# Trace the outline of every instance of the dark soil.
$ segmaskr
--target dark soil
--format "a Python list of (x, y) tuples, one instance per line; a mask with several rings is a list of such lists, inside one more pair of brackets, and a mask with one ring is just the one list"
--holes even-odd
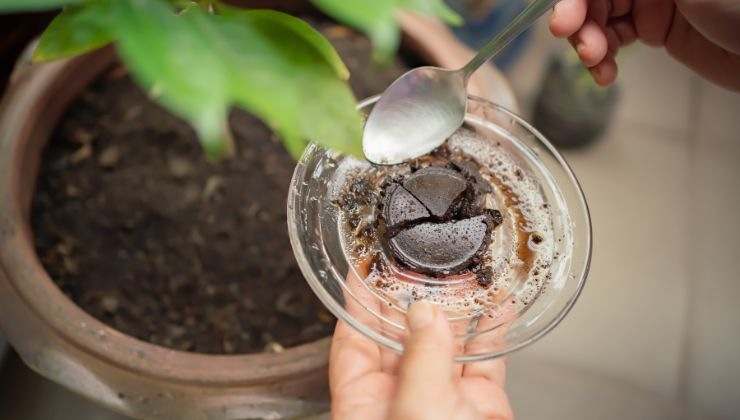
[[(115, 67), (86, 89), (64, 114), (44, 154), (32, 216), (37, 250), (46, 269), (64, 292), (90, 314), (124, 333), (167, 347), (202, 353), (242, 353), (275, 351), (330, 335), (335, 321), (308, 288), (294, 260), (287, 233), (286, 200), (294, 163), (274, 134), (261, 122), (244, 112), (233, 112), (231, 123), (237, 146), (237, 157), (220, 165), (207, 164), (191, 127), (148, 100), (120, 67)], [(336, 46), (352, 72), (351, 82), (358, 98), (378, 93), (406, 69), (400, 62), (382, 71), (371, 66), (369, 41), (346, 28), (324, 24), (322, 30)]]

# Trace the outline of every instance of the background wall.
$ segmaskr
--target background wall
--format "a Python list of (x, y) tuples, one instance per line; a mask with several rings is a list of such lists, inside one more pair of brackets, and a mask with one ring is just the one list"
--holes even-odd
[[(565, 153), (584, 189), (593, 215), (594, 251), (591, 272), (582, 296), (564, 322), (538, 343), (510, 357), (509, 386), (516, 413), (523, 419), (597, 418), (602, 419), (709, 418), (740, 419), (740, 263), (740, 221), (737, 216), (740, 205), (740, 96), (707, 83), (660, 50), (636, 45), (618, 57), (620, 98), (614, 120), (605, 136), (589, 148)], [(531, 104), (536, 87), (531, 82), (542, 70), (541, 60), (567, 43), (550, 38), (544, 19), (537, 30), (530, 47), (508, 73), (525, 106)]]

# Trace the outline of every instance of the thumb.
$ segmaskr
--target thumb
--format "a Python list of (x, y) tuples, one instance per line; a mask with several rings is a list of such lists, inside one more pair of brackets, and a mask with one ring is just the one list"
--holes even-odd
[[(414, 413), (418, 415), (423, 410), (421, 402), (435, 401), (439, 403), (448, 399), (453, 392), (453, 382), (454, 352), (452, 332), (443, 312), (434, 305), (427, 302), (416, 302), (411, 305), (407, 314), (408, 334), (405, 344), (404, 352), (399, 368), (398, 385), (395, 402), (392, 412), (395, 418), (404, 418), (404, 413)], [(442, 414), (438, 412), (432, 415)]]

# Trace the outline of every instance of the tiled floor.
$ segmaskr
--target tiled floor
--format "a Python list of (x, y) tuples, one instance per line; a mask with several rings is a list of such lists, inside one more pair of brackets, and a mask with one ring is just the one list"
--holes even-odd
[[(582, 184), (591, 208), (594, 228), (594, 249), (592, 270), (581, 298), (564, 322), (546, 338), (510, 358), (510, 390), (516, 413), (527, 419), (614, 418), (740, 418), (740, 282), (740, 222), (736, 215), (740, 206), (740, 95), (722, 90), (701, 80), (660, 50), (637, 46), (620, 56), (620, 103), (609, 132), (590, 149), (565, 154)], [(540, 54), (553, 44), (540, 40)], [(524, 85), (515, 79), (514, 87)]]
[(696, 199), (691, 202), (689, 207), (692, 217), (702, 222), (690, 227), (689, 256), (691, 261), (688, 319), (685, 392), (692, 404), (710, 409), (729, 418), (740, 418), (740, 314), (740, 222), (737, 217), (740, 206), (740, 95), (734, 95), (709, 85), (703, 85), (699, 91), (699, 116), (692, 145), (691, 187)]
[(681, 408), (675, 405), (672, 400), (661, 397), (646, 389), (635, 386), (634, 384), (572, 366), (560, 365), (551, 361), (541, 361), (528, 357), (511, 357), (508, 363), (509, 369), (507, 387), (513, 403), (516, 418), (528, 420), (547, 419), (589, 419), (608, 420), (612, 419), (649, 420), (672, 420), (681, 419)]
[[(678, 227), (687, 226), (688, 216), (685, 202), (685, 192), (687, 161), (684, 147), (659, 131), (617, 126), (601, 142), (588, 151), (568, 154), (567, 158), (579, 177), (590, 205), (594, 234), (594, 245), (591, 271), (585, 288), (577, 305), (563, 324), (540, 343), (526, 350), (526, 354), (603, 372), (653, 390), (666, 397), (676, 396), (683, 337), (685, 328), (687, 279), (684, 255), (688, 232)], [(661, 160), (669, 164), (657, 165)]]

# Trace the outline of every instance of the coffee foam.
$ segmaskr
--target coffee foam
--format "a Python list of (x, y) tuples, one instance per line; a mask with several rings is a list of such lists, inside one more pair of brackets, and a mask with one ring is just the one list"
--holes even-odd
[[(339, 223), (345, 252), (356, 268), (368, 266), (367, 259), (380, 258), (387, 270), (357, 270), (369, 290), (384, 303), (403, 311), (411, 302), (422, 299), (434, 302), (443, 307), (454, 317), (469, 317), (485, 314), (494, 314), (504, 303), (512, 305), (517, 313), (523, 311), (545, 291), (553, 273), (553, 265), (556, 258), (556, 241), (550, 205), (537, 178), (538, 170), (518, 148), (516, 140), (502, 132), (499, 142), (481, 137), (472, 130), (461, 128), (448, 139), (446, 146), (450, 152), (475, 160), (481, 167), (482, 177), (493, 186), (493, 193), (486, 197), (487, 207), (501, 210), (504, 223), (493, 230), (490, 246), (483, 258), (483, 267), (490, 267), (493, 273), (491, 285), (485, 287), (478, 284), (475, 273), (465, 273), (440, 279), (410, 272), (394, 264), (379, 240), (359, 253), (356, 238), (346, 227), (347, 223), (341, 211)], [(352, 175), (342, 177), (348, 179), (366, 178), (376, 185), (378, 195), (382, 183), (389, 179), (411, 173), (408, 165), (377, 167), (368, 165), (360, 167), (355, 166), (351, 169)], [(375, 209), (362, 209), (367, 220), (377, 217)]]

